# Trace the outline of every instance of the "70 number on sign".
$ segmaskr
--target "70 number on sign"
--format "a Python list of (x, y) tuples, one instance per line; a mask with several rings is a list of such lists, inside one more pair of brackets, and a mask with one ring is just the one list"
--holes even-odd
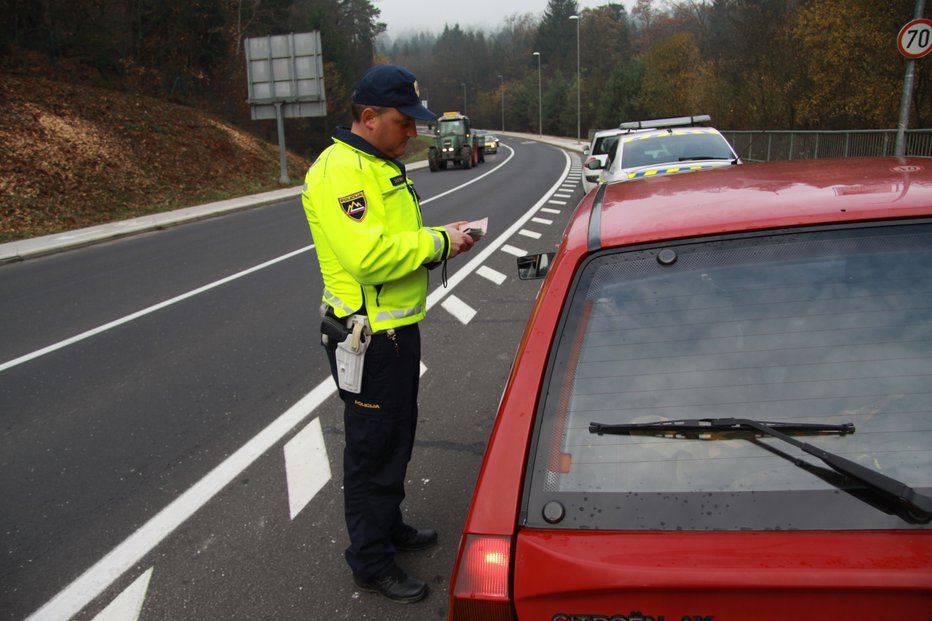
[(932, 49), (932, 20), (922, 18), (909, 21), (900, 31), (897, 40), (899, 50), (902, 55), (910, 59), (916, 59), (926, 56)]

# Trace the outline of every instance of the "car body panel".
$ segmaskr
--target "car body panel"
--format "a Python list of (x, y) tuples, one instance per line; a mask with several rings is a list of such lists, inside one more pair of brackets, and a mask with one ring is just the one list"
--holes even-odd
[(536, 619), (589, 618), (629, 618), (638, 613), (654, 619), (711, 618), (718, 621), (810, 619), (813, 611), (832, 610), (832, 618), (897, 618), (894, 611), (932, 610), (932, 538), (911, 532), (849, 533), (765, 532), (742, 533), (614, 532), (572, 532), (523, 529), (518, 536), (515, 557), (514, 598), (518, 619)]
[[(602, 215), (601, 231), (612, 232), (603, 241), (603, 246), (615, 246), (702, 235), (797, 226), (827, 222), (844, 222), (888, 217), (895, 218), (928, 213), (931, 161), (920, 159), (901, 160), (894, 158), (852, 158), (837, 160), (817, 160), (813, 163), (794, 161), (727, 167), (695, 175), (648, 179), (621, 188), (609, 186)], [(657, 209), (655, 196), (660, 191), (664, 196), (663, 209)], [(915, 167), (922, 169), (910, 172)]]

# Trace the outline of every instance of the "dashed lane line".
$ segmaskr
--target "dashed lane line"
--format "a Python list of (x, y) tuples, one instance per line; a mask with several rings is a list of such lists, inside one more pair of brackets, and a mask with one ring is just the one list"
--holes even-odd
[(501, 285), (507, 278), (507, 276), (485, 265), (481, 265), (478, 269), (476, 273), (481, 276), (493, 282), (497, 285)]
[(463, 324), (467, 325), (475, 316), (478, 312), (460, 299), (460, 298), (450, 293), (441, 303), (441, 306)]

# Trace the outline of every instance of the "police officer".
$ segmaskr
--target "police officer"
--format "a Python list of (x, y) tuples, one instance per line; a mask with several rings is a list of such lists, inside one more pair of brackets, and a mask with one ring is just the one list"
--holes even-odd
[(437, 544), (437, 533), (434, 529), (412, 527), (403, 521), (400, 505), (405, 496), (404, 482), (415, 436), (420, 358), (419, 321), (425, 317), (429, 269), (471, 248), (474, 240), (461, 230), (466, 222), (456, 222), (439, 227), (424, 227), (417, 194), (400, 160), (409, 139), (416, 135), (415, 119), (433, 121), (437, 116), (421, 104), (415, 75), (398, 65), (376, 65), (364, 74), (352, 96), (353, 126), (337, 128), (332, 145), (323, 151), (307, 173), (302, 200), (316, 248), (323, 282), (322, 329), (331, 370), (344, 403), (344, 509), (350, 544), (345, 553), (356, 586), (404, 604), (419, 601), (427, 595), (427, 583), (405, 573), (395, 562), (395, 551), (424, 549)]

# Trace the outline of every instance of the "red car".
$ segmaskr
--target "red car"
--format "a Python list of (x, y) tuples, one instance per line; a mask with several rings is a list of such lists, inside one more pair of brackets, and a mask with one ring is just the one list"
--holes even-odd
[(546, 275), (513, 364), (468, 513), (451, 581), (450, 619), (576, 621), (780, 621), (814, 619), (932, 619), (932, 159), (872, 158), (755, 164), (602, 186), (579, 204), (557, 252), (518, 260), (523, 277)]

